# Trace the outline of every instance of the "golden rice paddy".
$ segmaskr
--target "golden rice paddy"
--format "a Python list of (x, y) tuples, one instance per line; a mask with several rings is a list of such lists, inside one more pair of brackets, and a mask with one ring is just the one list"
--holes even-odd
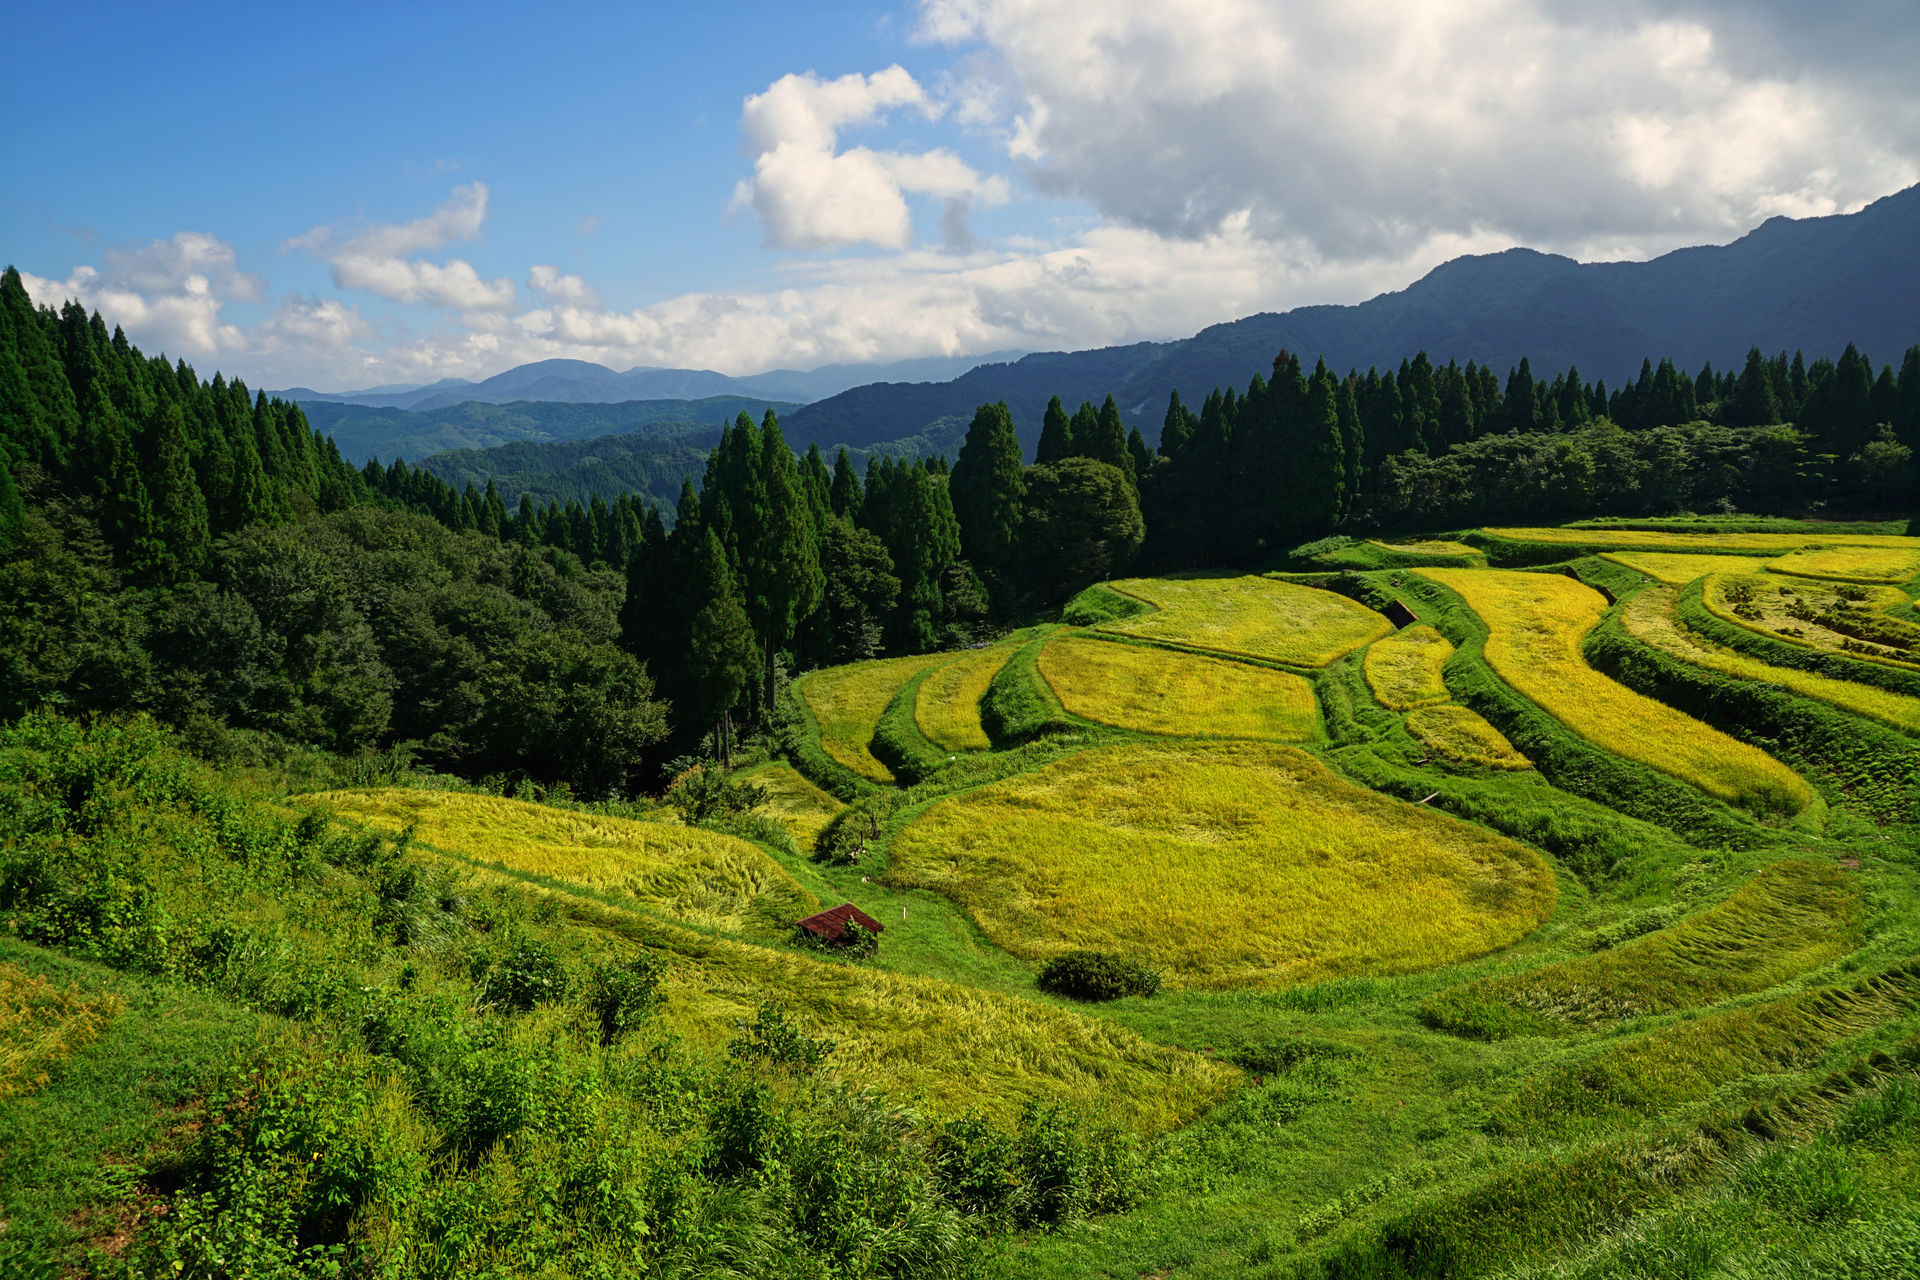
[(930, 666), (952, 660), (951, 652), (858, 662), (811, 672), (796, 681), (794, 687), (819, 723), (821, 747), (831, 758), (861, 776), (875, 782), (890, 783), (895, 779), (890, 769), (873, 755), (869, 747), (881, 716), (891, 699), (912, 677)]
[(1471, 556), (1480, 554), (1479, 549), (1458, 541), (1436, 539), (1393, 543), (1376, 540), (1369, 540), (1375, 545), (1390, 551), (1416, 555)]
[(785, 829), (800, 849), (811, 850), (820, 831), (844, 806), (842, 802), (813, 784), (790, 765), (783, 762), (772, 762), (737, 772), (733, 777), (736, 782), (758, 787), (767, 793), (767, 801), (760, 811), (771, 817)]
[(1792, 668), (1776, 667), (1706, 639), (1685, 627), (1674, 613), (1675, 593), (1665, 588), (1650, 588), (1639, 593), (1623, 607), (1622, 622), (1628, 633), (1638, 641), (1688, 663), (1742, 678), (1767, 682), (1863, 716), (1904, 729), (1920, 731), (1920, 700), (1849, 680), (1835, 679)]
[(1805, 547), (1766, 563), (1768, 572), (1859, 583), (1894, 584), (1908, 582), (1920, 573), (1920, 543), (1906, 548), (1838, 546)]
[[(1914, 648), (1920, 645), (1920, 625), (1885, 615), (1885, 610), (1908, 603), (1905, 594), (1894, 587), (1829, 583), (1808, 579), (1790, 579), (1757, 574), (1715, 574), (1703, 583), (1702, 606), (1724, 621), (1787, 642), (1825, 652), (1844, 652), (1855, 658), (1908, 668), (1920, 667)], [(1821, 615), (1837, 619), (1844, 614), (1867, 626), (1852, 625), (1851, 631), (1867, 631), (1880, 637), (1883, 643), (1838, 630), (1819, 621)], [(1855, 600), (1846, 599), (1843, 592), (1860, 597)]]
[(389, 788), (315, 793), (299, 797), (300, 802), (392, 832), (412, 826), (416, 842), (434, 850), (514, 871), (562, 880), (696, 924), (735, 931), (779, 929), (818, 908), (817, 900), (764, 851), (739, 838), (669, 822), (646, 822), (587, 814), (481, 794)]
[(1383, 616), (1352, 600), (1334, 593), (1254, 575), (1118, 580), (1108, 586), (1155, 607), (1152, 613), (1100, 625), (1102, 631), (1155, 641), (1309, 667), (1321, 666), (1393, 630)]
[(1713, 533), (1607, 528), (1488, 527), (1483, 532), (1504, 539), (1535, 544), (1603, 547), (1627, 550), (1661, 550), (1691, 552), (1765, 552), (1784, 553), (1814, 545), (1916, 549), (1916, 539), (1897, 535), (1861, 535), (1818, 533)]
[(1310, 684), (1298, 675), (1239, 662), (1064, 633), (1049, 643), (1038, 657), (1039, 671), (1069, 713), (1118, 728), (1162, 734), (1258, 738), (1291, 742), (1307, 741), (1318, 725), (1317, 704)]
[(1032, 962), (1075, 947), (1130, 954), (1165, 970), (1170, 985), (1194, 987), (1284, 986), (1344, 975), (1410, 971), (1486, 953), (1518, 941), (1552, 910), (1558, 896), (1552, 872), (1540, 855), (1479, 827), (1345, 783), (1297, 748), (1251, 743), (1136, 743), (1082, 751), (1040, 770), (937, 802), (894, 838), (890, 881), (941, 891), (960, 903), (992, 941)]
[(1504, 770), (1524, 770), (1532, 767), (1530, 761), (1513, 747), (1503, 734), (1485, 719), (1466, 707), (1450, 703), (1420, 708), (1408, 713), (1405, 720), (1408, 731), (1432, 752), (1459, 762)]
[(950, 752), (983, 751), (992, 747), (980, 719), (980, 703), (991, 682), (1014, 650), (1009, 646), (999, 645), (966, 652), (932, 671), (921, 683), (916, 693), (914, 717), (922, 733), (937, 746)]
[(1759, 811), (1797, 815), (1813, 801), (1807, 782), (1769, 756), (1659, 702), (1642, 696), (1595, 671), (1580, 654), (1581, 639), (1597, 624), (1606, 606), (1604, 598), (1578, 581), (1559, 575), (1496, 570), (1423, 569), (1415, 571), (1457, 592), (1488, 626), (1485, 657), (1499, 676), (1573, 732), (1606, 749), (1693, 784), (1716, 798)]
[(1450, 695), (1442, 678), (1442, 668), (1454, 651), (1453, 646), (1433, 626), (1422, 624), (1409, 627), (1375, 642), (1368, 648), (1364, 660), (1364, 675), (1377, 700), (1390, 710), (1403, 711), (1449, 701)]
[(1763, 562), (1754, 558), (1723, 554), (1674, 553), (1666, 552), (1610, 552), (1601, 553), (1601, 558), (1620, 564), (1666, 585), (1681, 586), (1707, 575), (1722, 572), (1744, 573), (1756, 570)]

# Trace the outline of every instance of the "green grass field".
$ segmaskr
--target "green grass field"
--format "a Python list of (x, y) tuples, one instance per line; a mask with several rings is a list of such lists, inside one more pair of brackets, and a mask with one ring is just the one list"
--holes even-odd
[(881, 717), (892, 698), (914, 675), (936, 664), (952, 660), (953, 655), (942, 653), (856, 663), (810, 672), (794, 684), (820, 725), (820, 747), (834, 760), (869, 781), (886, 783), (894, 781), (893, 772), (872, 754), (870, 745)]
[(1052, 640), (1040, 654), (1037, 668), (1068, 712), (1100, 723), (1147, 733), (1255, 738), (1301, 743), (1313, 737), (1317, 727), (1317, 710), (1311, 686), (1299, 675), (1232, 661), (1063, 633)]
[(1713, 797), (1763, 813), (1799, 814), (1814, 796), (1806, 781), (1769, 756), (1671, 708), (1633, 692), (1593, 670), (1580, 654), (1580, 641), (1598, 621), (1607, 603), (1598, 593), (1575, 580), (1558, 575), (1496, 570), (1425, 569), (1416, 571), (1457, 592), (1489, 627), (1486, 660), (1500, 677), (1572, 731), (1603, 748), (1693, 784)]
[(980, 703), (993, 679), (1010, 656), (1012, 648), (1004, 644), (966, 652), (931, 671), (918, 687), (913, 715), (924, 735), (938, 746), (950, 752), (983, 751), (992, 746), (980, 720)]
[(1102, 624), (1098, 629), (1120, 635), (1306, 667), (1320, 667), (1392, 630), (1386, 619), (1342, 595), (1254, 575), (1230, 576), (1211, 575), (1160, 579), (1124, 579), (1108, 584), (1112, 589), (1153, 605), (1152, 613)]
[(1077, 946), (1133, 954), (1166, 971), (1169, 983), (1194, 987), (1277, 987), (1343, 976), (1413, 971), (1507, 947), (1535, 927), (1557, 900), (1551, 871), (1537, 855), (1511, 842), (1428, 809), (1384, 798), (1337, 779), (1309, 756), (1290, 748), (1247, 744), (1138, 744), (1085, 751), (1040, 770), (936, 803), (894, 839), (890, 880), (946, 893), (962, 904), (991, 939), (1014, 954), (1036, 961)]

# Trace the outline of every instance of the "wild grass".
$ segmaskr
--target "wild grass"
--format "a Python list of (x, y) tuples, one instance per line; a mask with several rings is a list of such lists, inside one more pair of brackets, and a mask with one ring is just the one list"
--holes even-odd
[(935, 803), (893, 839), (889, 882), (941, 891), (961, 903), (992, 941), (1032, 962), (1078, 948), (1134, 957), (1164, 971), (1172, 987), (1288, 986), (1339, 977), (1415, 970), (1496, 950), (1521, 938), (1551, 911), (1558, 895), (1551, 870), (1537, 854), (1474, 825), (1354, 787), (1296, 748), (1247, 743), (1132, 744), (1082, 751), (1039, 770)]
[(1485, 979), (1437, 992), (1421, 1006), (1421, 1018), (1441, 1029), (1483, 1038), (1561, 1031), (1645, 1015), (1674, 1012), (1765, 989), (1807, 973), (1856, 947), (1866, 917), (1849, 873), (1832, 864), (1795, 859), (1774, 863), (1752, 876), (1727, 898), (1676, 923), (1610, 950), (1526, 972)]
[(1729, 554), (1609, 551), (1600, 553), (1602, 559), (1627, 567), (1668, 586), (1681, 586), (1709, 574), (1724, 572), (1753, 572), (1762, 562), (1753, 558), (1742, 558)]
[(1313, 738), (1319, 721), (1312, 688), (1302, 676), (1249, 664), (1068, 633), (1057, 636), (1038, 656), (1038, 670), (1069, 713), (1110, 726), (1158, 734), (1256, 738), (1300, 743)]
[(818, 900), (765, 852), (736, 837), (667, 822), (642, 822), (587, 814), (485, 795), (389, 788), (366, 791), (334, 791), (297, 797), (297, 802), (393, 832), (412, 827), (414, 840), (431, 848), (482, 863), (583, 885), (611, 898), (654, 909), (691, 923), (732, 931), (775, 932), (819, 908)]
[(1811, 530), (1804, 532), (1697, 532), (1607, 527), (1487, 527), (1486, 534), (1513, 542), (1631, 550), (1655, 550), (1685, 552), (1790, 552), (1813, 545), (1882, 548), (1915, 551), (1915, 538), (1882, 534), (1833, 533)]
[(1806, 579), (1773, 578), (1756, 574), (1713, 574), (1703, 583), (1702, 602), (1709, 612), (1727, 622), (1799, 646), (1911, 670), (1920, 667), (1920, 627), (1887, 612), (1909, 604), (1906, 595), (1892, 586), (1840, 584)]
[(980, 721), (980, 703), (993, 679), (1012, 653), (1012, 646), (1004, 644), (965, 653), (932, 670), (919, 684), (913, 715), (925, 737), (948, 752), (989, 750), (992, 745)]
[(1911, 541), (1908, 547), (1807, 546), (1768, 562), (1765, 568), (1770, 572), (1812, 578), (1871, 584), (1895, 584), (1907, 582), (1920, 574), (1920, 542)]
[(48, 1084), (49, 1068), (98, 1037), (104, 1027), (122, 1010), (123, 1002), (113, 993), (87, 994), (73, 988), (62, 989), (43, 977), (31, 974), (11, 963), (0, 963), (0, 1100), (34, 1091)]
[(1461, 542), (1442, 539), (1432, 539), (1395, 543), (1378, 540), (1370, 540), (1375, 545), (1391, 551), (1412, 555), (1473, 556), (1480, 554), (1478, 549)]
[(1484, 656), (1496, 674), (1570, 730), (1605, 749), (1695, 785), (1713, 797), (1762, 813), (1799, 814), (1813, 801), (1810, 784), (1771, 757), (1665, 705), (1635, 693), (1595, 671), (1581, 656), (1581, 640), (1598, 622), (1606, 606), (1605, 598), (1576, 580), (1558, 575), (1498, 570), (1423, 569), (1418, 572), (1455, 591), (1489, 627)]
[(1387, 620), (1355, 601), (1328, 591), (1253, 575), (1118, 580), (1108, 585), (1155, 607), (1151, 614), (1101, 624), (1103, 632), (1306, 667), (1319, 667), (1393, 630)]
[(1502, 770), (1525, 770), (1532, 767), (1531, 762), (1513, 746), (1499, 730), (1469, 708), (1450, 703), (1415, 709), (1407, 714), (1405, 723), (1408, 731), (1432, 752), (1457, 762)]
[(881, 717), (896, 692), (919, 671), (952, 659), (950, 652), (853, 663), (811, 672), (796, 681), (794, 687), (818, 721), (820, 745), (828, 756), (864, 779), (879, 783), (893, 783), (894, 773), (870, 752), (870, 744)]
[(1898, 728), (1920, 732), (1920, 700), (1884, 689), (1803, 670), (1772, 665), (1707, 639), (1686, 628), (1677, 617), (1675, 593), (1667, 589), (1649, 589), (1638, 594), (1621, 609), (1621, 621), (1628, 634), (1638, 641), (1682, 661), (1744, 679), (1763, 681)]
[(811, 850), (820, 831), (846, 805), (808, 780), (790, 765), (783, 762), (771, 762), (737, 772), (735, 782), (760, 787), (767, 793), (767, 800), (761, 811), (769, 815), (785, 829), (800, 849)]
[(1365, 652), (1364, 676), (1377, 701), (1391, 710), (1404, 711), (1449, 701), (1450, 695), (1442, 677), (1442, 669), (1454, 651), (1453, 645), (1432, 626), (1423, 624), (1406, 628), (1373, 643)]

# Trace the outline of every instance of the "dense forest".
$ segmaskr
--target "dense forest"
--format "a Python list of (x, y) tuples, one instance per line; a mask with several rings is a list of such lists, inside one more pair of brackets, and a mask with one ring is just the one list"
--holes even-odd
[(402, 461), (353, 467), (296, 406), (142, 352), (79, 307), (35, 308), (11, 268), (0, 281), (0, 678), (0, 716), (48, 706), (79, 712), (145, 709), (185, 729), (202, 751), (248, 754), (302, 744), (345, 754), (394, 751), (470, 777), (530, 778), (607, 796), (651, 786), (658, 762), (707, 735), (725, 752), (740, 714), (761, 725), (773, 714), (782, 671), (971, 643), (1127, 565), (1161, 569), (1269, 561), (1336, 531), (1697, 510), (1890, 511), (1911, 506), (1920, 433), (1920, 346), (1879, 370), (1851, 346), (1836, 360), (1750, 354), (1741, 371), (1647, 362), (1634, 385), (1610, 389), (1568, 372), (1537, 379), (1524, 359), (1509, 375), (1414, 357), (1393, 371), (1341, 376), (1282, 352), (1268, 378), (1207, 394), (1197, 414), (1174, 393), (1156, 446), (1124, 427), (1116, 404), (1049, 405), (1035, 460), (1027, 464), (1005, 406), (980, 406), (953, 461), (792, 451), (774, 413), (738, 417), (670, 511), (634, 495), (544, 503), (469, 480), (459, 488)]

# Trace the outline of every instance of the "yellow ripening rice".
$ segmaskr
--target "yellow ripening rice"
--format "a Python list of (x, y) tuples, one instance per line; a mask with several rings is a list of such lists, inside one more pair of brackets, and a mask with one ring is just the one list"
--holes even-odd
[(1298, 675), (1240, 662), (1065, 633), (1048, 643), (1038, 659), (1038, 669), (1068, 712), (1089, 720), (1135, 731), (1183, 736), (1242, 737), (1301, 743), (1313, 737), (1317, 724), (1317, 704), (1309, 682)]
[(1364, 675), (1379, 703), (1392, 710), (1405, 711), (1448, 701), (1450, 696), (1442, 678), (1442, 668), (1454, 651), (1453, 646), (1431, 625), (1422, 624), (1406, 628), (1371, 644), (1364, 658)]
[(1558, 895), (1552, 872), (1540, 855), (1478, 826), (1348, 784), (1300, 750), (1269, 743), (1129, 743), (1080, 752), (1038, 770), (935, 803), (893, 840), (890, 881), (939, 891), (957, 900), (993, 942), (1032, 962), (1078, 947), (1130, 955), (1163, 969), (1170, 985), (1192, 987), (1285, 986), (1341, 976), (1414, 971), (1498, 950), (1522, 938), (1552, 911)]
[(933, 670), (916, 690), (914, 717), (922, 733), (934, 744), (949, 752), (984, 751), (992, 746), (980, 721), (980, 704), (990, 684), (1014, 650), (1009, 644), (969, 651)]
[(1657, 552), (1604, 552), (1600, 558), (1615, 562), (1669, 586), (1682, 586), (1706, 575), (1722, 572), (1744, 573), (1756, 570), (1763, 562), (1754, 558), (1720, 554), (1700, 554)]
[(0, 1100), (33, 1092), (47, 1084), (51, 1066), (93, 1041), (124, 1006), (120, 996), (108, 993), (89, 995), (73, 988), (61, 989), (46, 978), (29, 973), (12, 963), (0, 963)]
[(1702, 553), (1787, 552), (1813, 545), (1893, 548), (1911, 550), (1920, 545), (1920, 540), (1896, 535), (1856, 535), (1823, 533), (1744, 533), (1690, 532), (1609, 528), (1489, 527), (1483, 531), (1492, 536), (1523, 543)]
[(1798, 814), (1813, 801), (1807, 782), (1767, 755), (1657, 701), (1645, 697), (1595, 671), (1581, 655), (1581, 639), (1597, 624), (1607, 605), (1603, 597), (1580, 582), (1560, 575), (1496, 570), (1421, 569), (1414, 571), (1457, 592), (1488, 626), (1485, 658), (1500, 677), (1575, 733), (1608, 750), (1691, 783), (1718, 799), (1763, 813)]
[(1871, 584), (1896, 584), (1908, 582), (1920, 573), (1920, 539), (1906, 548), (1837, 546), (1808, 546), (1768, 562), (1765, 567), (1769, 572), (1812, 578)]
[(1479, 549), (1457, 541), (1435, 539), (1396, 543), (1372, 540), (1372, 544), (1390, 551), (1408, 554), (1440, 556), (1471, 556), (1479, 554)]
[(1710, 575), (1702, 585), (1702, 602), (1707, 611), (1726, 622), (1800, 646), (1897, 667), (1920, 669), (1920, 626), (1886, 612), (1909, 603), (1903, 591), (1889, 586), (1859, 585), (1754, 573)]
[(314, 793), (296, 800), (391, 832), (412, 824), (415, 841), (434, 850), (514, 871), (562, 880), (693, 923), (734, 931), (779, 929), (819, 908), (817, 900), (768, 855), (745, 840), (672, 822), (637, 821), (582, 813), (486, 795), (392, 788)]
[(1383, 616), (1350, 599), (1334, 593), (1254, 575), (1119, 580), (1107, 585), (1155, 607), (1152, 613), (1102, 624), (1100, 630), (1138, 638), (1309, 667), (1321, 666), (1393, 630)]
[(1532, 767), (1530, 761), (1514, 748), (1499, 730), (1468, 708), (1450, 703), (1416, 709), (1406, 715), (1406, 725), (1409, 732), (1432, 752), (1460, 762), (1505, 770), (1524, 770)]
[(1622, 611), (1622, 622), (1628, 633), (1641, 642), (1688, 663), (1743, 678), (1777, 685), (1856, 714), (1920, 733), (1920, 700), (1849, 680), (1836, 679), (1797, 669), (1772, 665), (1708, 640), (1685, 627), (1674, 612), (1675, 594), (1667, 589), (1646, 589), (1629, 601)]
[(772, 762), (737, 772), (734, 777), (735, 782), (759, 787), (768, 795), (760, 811), (770, 816), (784, 828), (802, 850), (811, 850), (820, 831), (845, 806), (841, 801), (821, 789), (785, 762)]
[(854, 663), (810, 672), (793, 685), (819, 723), (821, 747), (831, 758), (865, 778), (882, 784), (895, 780), (891, 770), (871, 754), (870, 745), (881, 716), (896, 693), (919, 671), (954, 658), (950, 652)]

